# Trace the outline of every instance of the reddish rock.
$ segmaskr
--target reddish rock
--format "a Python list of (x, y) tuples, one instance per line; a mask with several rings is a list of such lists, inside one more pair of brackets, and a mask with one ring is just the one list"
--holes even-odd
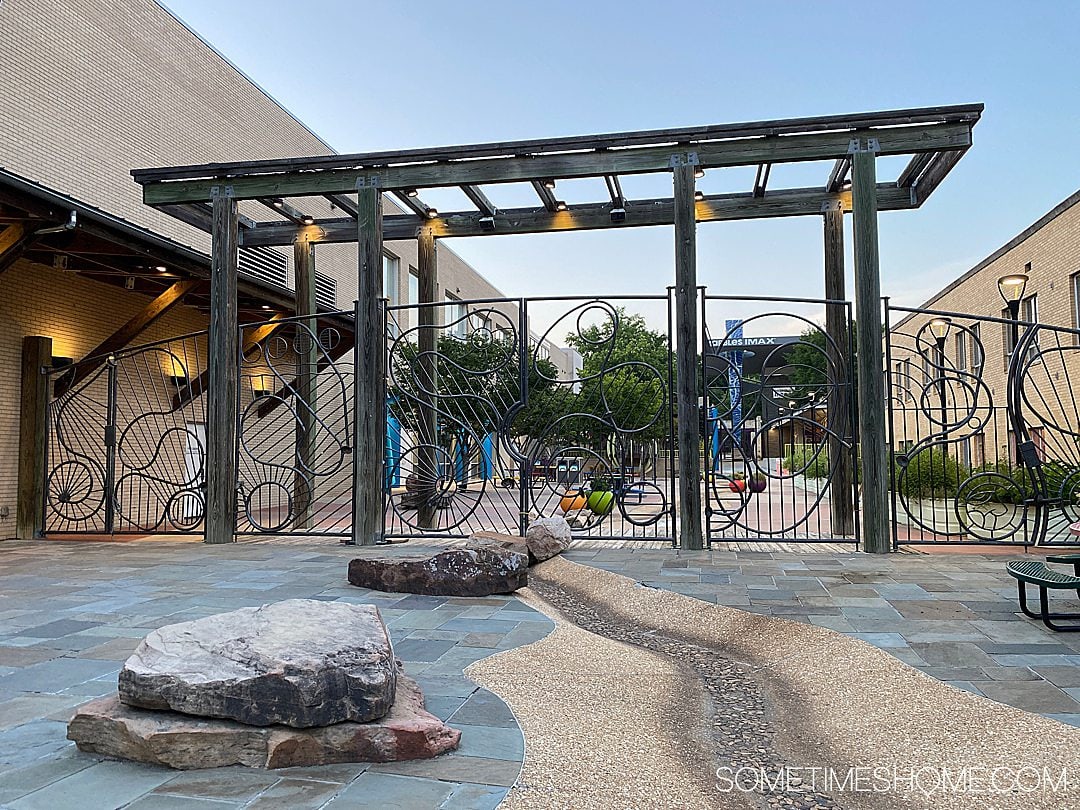
[(488, 544), (475, 544), (469, 547), (448, 549), (429, 556), (414, 555), (372, 556), (354, 558), (349, 564), (348, 579), (351, 585), (387, 592), (400, 592), (429, 595), (462, 596), (481, 596), (509, 593), (527, 585), (528, 555), (519, 551)]
[(300, 729), (286, 726), (253, 727), (229, 720), (197, 718), (173, 712), (137, 709), (122, 704), (116, 696), (98, 699), (80, 707), (68, 725), (68, 738), (76, 742), (80, 750), (115, 758), (128, 759), (180, 769), (192, 769), (240, 765), (269, 769), (353, 762), (382, 762), (430, 758), (457, 748), (461, 732), (448, 726), (423, 709), (423, 696), (417, 683), (399, 671), (397, 675), (397, 697), (388, 715), (373, 723), (344, 722), (321, 728)]

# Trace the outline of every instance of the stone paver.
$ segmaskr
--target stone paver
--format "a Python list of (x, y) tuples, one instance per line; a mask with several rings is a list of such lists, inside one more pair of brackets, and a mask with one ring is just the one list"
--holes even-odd
[[(1009, 705), (1043, 714), (1073, 725), (1080, 725), (1080, 692), (1066, 690), (1080, 686), (1080, 634), (1055, 633), (1022, 615), (1017, 606), (1015, 581), (1005, 573), (1006, 556), (975, 554), (898, 554), (881, 556), (852, 553), (717, 550), (682, 553), (674, 550), (573, 548), (564, 555), (568, 559), (633, 578), (646, 586), (664, 589), (725, 606), (814, 624), (862, 639), (938, 679)], [(1079, 612), (1075, 595), (1052, 596), (1052, 609)]]
[[(189, 542), (107, 543), (103, 542), (0, 542), (0, 806), (16, 810), (129, 807), (138, 810), (253, 808), (260, 810), (315, 808), (391, 807), (487, 810), (498, 805), (520, 769), (525, 745), (517, 721), (503, 702), (461, 674), (467, 665), (498, 652), (538, 640), (552, 631), (551, 620), (510, 596), (478, 599), (382, 594), (347, 585), (347, 560), (366, 551), (318, 541), (277, 546), (267, 543), (211, 547)], [(66, 738), (66, 722), (74, 707), (93, 697), (114, 692), (120, 665), (150, 629), (231, 609), (290, 598), (308, 598), (378, 605), (406, 669), (423, 687), (430, 712), (463, 729), (461, 750), (433, 760), (404, 764), (354, 764), (266, 771), (232, 768), (182, 772), (111, 760), (79, 752)], [(416, 550), (412, 545), (397, 547), (403, 554)]]

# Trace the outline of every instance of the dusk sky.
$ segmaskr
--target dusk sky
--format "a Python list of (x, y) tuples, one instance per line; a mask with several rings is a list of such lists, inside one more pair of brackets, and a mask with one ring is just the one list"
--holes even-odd
[[(986, 112), (974, 132), (974, 147), (921, 210), (883, 213), (880, 226), (882, 290), (904, 304), (917, 304), (1037, 219), (1080, 186), (1075, 145), (1080, 134), (1080, 4), (1072, 2), (798, 3), (494, 2), (294, 2), (222, 3), (218, 0), (167, 0), (171, 9), (338, 151), (349, 152), (645, 129), (972, 102), (985, 102)], [(673, 280), (673, 229), (662, 227), (599, 232), (450, 240), (451, 247), (509, 295), (659, 293)], [(822, 296), (821, 220), (806, 217), (741, 223), (704, 223), (699, 228), (699, 280), (715, 293)], [(713, 170), (699, 185), (707, 193), (751, 189), (754, 169)], [(824, 184), (828, 165), (774, 167), (771, 186)], [(598, 179), (559, 184), (568, 203), (605, 200), (603, 181)], [(670, 192), (669, 180), (659, 177), (623, 181), (628, 196), (659, 196)], [(536, 205), (531, 189), (489, 187), (489, 196), (500, 206)], [(425, 194), (441, 210), (470, 207), (455, 191)], [(900, 168), (896, 158), (879, 160), (879, 179), (893, 179)]]

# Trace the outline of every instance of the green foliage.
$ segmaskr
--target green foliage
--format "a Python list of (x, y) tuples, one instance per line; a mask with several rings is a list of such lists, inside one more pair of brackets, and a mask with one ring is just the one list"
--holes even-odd
[(1020, 465), (1014, 465), (1006, 459), (999, 459), (973, 469), (972, 475), (995, 474), (979, 478), (976, 482), (974, 497), (986, 501), (1007, 504), (1021, 504), (1034, 493), (1026, 469)]
[(784, 459), (784, 468), (790, 472), (800, 472), (806, 478), (812, 479), (827, 478), (830, 473), (830, 465), (827, 448), (820, 445), (808, 444), (798, 444), (793, 446)]
[[(632, 432), (634, 439), (646, 441), (665, 438), (668, 431), (668, 392), (666, 382), (669, 365), (668, 335), (648, 328), (643, 316), (627, 314), (621, 306), (617, 311), (618, 325), (613, 337), (610, 323), (594, 324), (566, 337), (567, 344), (582, 355), (581, 391), (565, 403), (567, 413), (593, 414), (606, 418), (622, 430)], [(576, 425), (579, 440), (594, 446), (611, 432), (597, 419), (580, 419)]]
[[(828, 374), (827, 336), (821, 328), (809, 327), (800, 335), (800, 342), (793, 345), (785, 354), (785, 364), (790, 368), (789, 379), (797, 391), (808, 391), (826, 386)], [(855, 362), (852, 358), (849, 371), (849, 379), (853, 388), (857, 385)], [(855, 338), (855, 325), (853, 321), (851, 325), (853, 345)], [(840, 350), (847, 353), (849, 346), (839, 346)]]
[(920, 450), (908, 458), (905, 466), (898, 457), (896, 476), (898, 491), (910, 498), (938, 498), (955, 497), (958, 488), (968, 477), (968, 470), (953, 457), (944, 452), (941, 448), (933, 447)]
[[(444, 434), (464, 426), (480, 437), (498, 429), (504, 416), (520, 398), (519, 367), (516, 346), (512, 338), (490, 338), (487, 332), (477, 332), (464, 339), (449, 335), (442, 336), (438, 342), (437, 386), (439, 417)], [(397, 384), (388, 391), (392, 399), (398, 403), (391, 410), (405, 428), (416, 429), (419, 423), (419, 406), (415, 399), (423, 397), (423, 382), (428, 377), (425, 368), (421, 366), (418, 345), (403, 339), (397, 343), (391, 358), (393, 377)], [(514, 418), (511, 435), (523, 435), (548, 420), (544, 405), (546, 397), (551, 395), (558, 372), (554, 364), (538, 357), (529, 370), (530, 403)]]

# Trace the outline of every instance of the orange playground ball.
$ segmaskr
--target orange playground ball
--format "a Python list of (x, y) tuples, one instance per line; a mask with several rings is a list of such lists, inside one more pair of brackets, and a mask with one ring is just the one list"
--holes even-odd
[(566, 492), (560, 501), (560, 508), (565, 513), (572, 511), (578, 511), (584, 509), (587, 505), (587, 499), (583, 494), (574, 492)]

